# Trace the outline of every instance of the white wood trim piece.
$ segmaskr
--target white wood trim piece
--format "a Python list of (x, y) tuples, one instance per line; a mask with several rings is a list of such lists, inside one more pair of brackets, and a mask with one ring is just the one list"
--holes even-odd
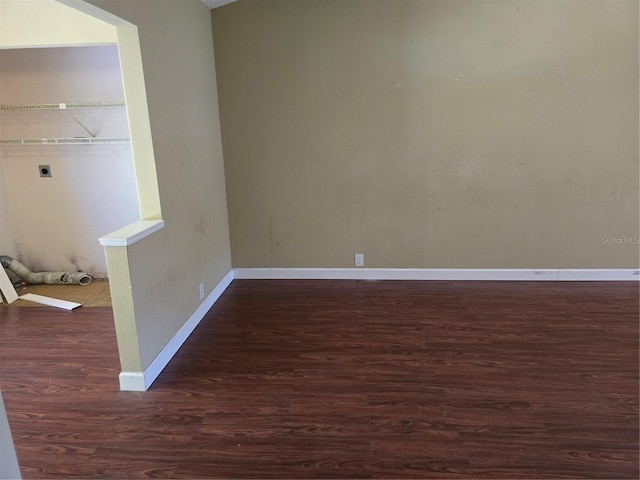
[(341, 279), (364, 280), (448, 280), (505, 281), (640, 281), (640, 270), (636, 269), (413, 269), (339, 268), (235, 268), (234, 272), (234, 278), (239, 279)]
[(40, 295), (29, 293), (20, 296), (20, 299), (26, 300), (45, 305), (68, 310), (72, 310), (81, 306), (80, 303), (73, 302)]
[[(230, 270), (207, 297), (176, 334), (143, 372), (139, 372), (142, 376), (142, 380), (130, 376), (137, 372), (122, 372), (120, 378), (121, 390), (146, 391), (160, 374), (200, 322), (229, 285), (233, 279), (233, 270)], [(123, 375), (125, 375), (125, 381), (123, 381)]]
[[(0, 291), (7, 301), (10, 304), (17, 300), (19, 297), (4, 268), (0, 265)], [(0, 298), (1, 301), (1, 295)]]
[(123, 228), (99, 238), (100, 244), (104, 247), (126, 247), (142, 239), (163, 228), (165, 223), (163, 220), (140, 220)]

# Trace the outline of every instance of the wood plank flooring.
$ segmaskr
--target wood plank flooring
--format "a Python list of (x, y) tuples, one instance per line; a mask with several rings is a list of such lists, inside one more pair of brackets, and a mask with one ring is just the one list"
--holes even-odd
[(147, 393), (118, 392), (119, 368), (111, 310), (107, 308), (80, 309), (70, 312), (47, 308), (0, 308), (0, 384), (24, 478), (348, 478), (639, 478), (639, 283), (323, 281), (234, 281)]

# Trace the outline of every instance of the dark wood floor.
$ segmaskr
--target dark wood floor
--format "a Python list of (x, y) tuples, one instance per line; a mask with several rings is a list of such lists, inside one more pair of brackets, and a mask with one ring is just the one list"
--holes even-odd
[(24, 478), (110, 477), (237, 478), (639, 478), (639, 283), (267, 281), (237, 281), (233, 282), (149, 391), (144, 393), (118, 392), (119, 369), (111, 310), (104, 308), (79, 309), (69, 313), (51, 308), (0, 308), (0, 382)]

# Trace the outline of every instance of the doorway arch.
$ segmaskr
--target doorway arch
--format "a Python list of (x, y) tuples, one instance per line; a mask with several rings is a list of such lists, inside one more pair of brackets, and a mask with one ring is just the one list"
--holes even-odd
[(135, 313), (126, 247), (157, 231), (163, 227), (155, 162), (139, 38), (137, 27), (131, 23), (81, 0), (42, 0), (26, 2), (22, 0), (0, 0), (0, 48), (5, 49), (111, 45), (116, 45), (118, 50), (130, 135), (136, 185), (140, 209), (140, 220), (101, 238), (100, 242), (105, 248), (121, 367), (120, 384), (122, 390), (146, 390), (149, 381), (144, 378), (137, 333)]

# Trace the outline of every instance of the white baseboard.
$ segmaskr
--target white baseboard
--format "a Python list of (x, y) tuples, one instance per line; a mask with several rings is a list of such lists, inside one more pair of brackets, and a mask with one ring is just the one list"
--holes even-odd
[(234, 273), (231, 269), (214, 289), (152, 362), (143, 372), (121, 372), (119, 377), (120, 379), (120, 389), (124, 391), (146, 391), (159, 375), (182, 345), (187, 339), (213, 305), (232, 281), (234, 277)]
[(122, 371), (119, 375), (120, 391), (145, 391), (147, 389), (144, 376), (144, 372), (136, 372)]
[(235, 279), (337, 279), (360, 280), (448, 280), (505, 281), (640, 281), (640, 270), (634, 269), (404, 269), (382, 268), (237, 268), (233, 270)]

